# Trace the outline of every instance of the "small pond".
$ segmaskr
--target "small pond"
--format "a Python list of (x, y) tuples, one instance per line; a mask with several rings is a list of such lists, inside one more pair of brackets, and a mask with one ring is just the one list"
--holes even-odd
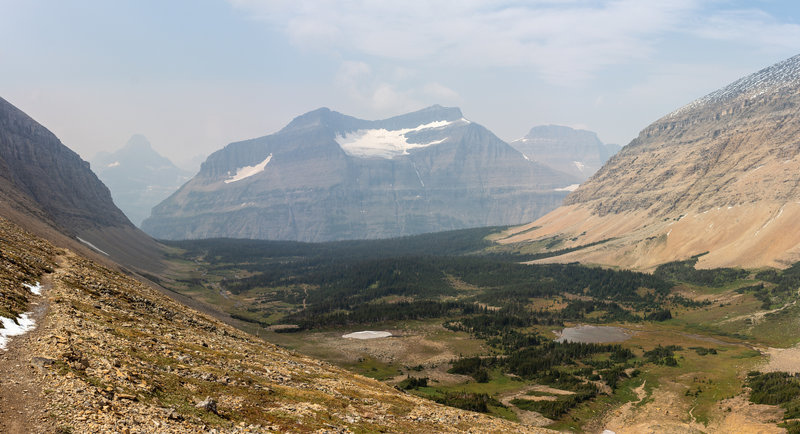
[(577, 325), (579, 326), (565, 328), (560, 332), (560, 336), (555, 340), (559, 342), (598, 343), (603, 343), (620, 342), (629, 339), (632, 335), (631, 331), (618, 327), (607, 326)]

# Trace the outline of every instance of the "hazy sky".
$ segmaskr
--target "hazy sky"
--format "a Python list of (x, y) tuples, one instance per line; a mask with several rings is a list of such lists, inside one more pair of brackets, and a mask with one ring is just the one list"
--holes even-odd
[(0, 95), (54, 132), (65, 144), (89, 160), (97, 151), (118, 149), (135, 133), (144, 134), (159, 152), (178, 162), (217, 150), (230, 142), (274, 133), (296, 116), (322, 106), (361, 118), (379, 119), (436, 104), (461, 107), (466, 117), (485, 126), (508, 142), (524, 135), (531, 126), (554, 123), (593, 130), (607, 143), (627, 144), (639, 131), (661, 116), (744, 75), (800, 53), (800, 2), (793, 0), (732, 1), (720, 0), (534, 0), (530, 1), (206, 0), (0, 0)]

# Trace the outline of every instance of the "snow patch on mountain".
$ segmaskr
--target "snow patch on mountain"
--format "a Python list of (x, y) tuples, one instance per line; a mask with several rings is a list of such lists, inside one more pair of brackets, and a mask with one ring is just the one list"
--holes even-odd
[(80, 242), (88, 246), (94, 250), (107, 256), (109, 256), (110, 255), (106, 252), (102, 250), (90, 242), (79, 237), (76, 237)]
[(583, 172), (585, 167), (585, 164), (579, 161), (573, 161), (573, 163), (579, 171)]
[(555, 191), (564, 191), (571, 192), (576, 191), (580, 184), (573, 184), (568, 186), (560, 188), (556, 188)]
[(105, 167), (111, 168), (115, 167), (120, 166), (120, 162), (118, 161), (114, 161), (114, 162), (107, 164), (107, 166)]
[(335, 139), (344, 152), (351, 156), (362, 158), (378, 158), (391, 159), (398, 156), (407, 155), (409, 150), (431, 146), (444, 142), (446, 138), (423, 143), (410, 143), (407, 134), (448, 127), (455, 123), (470, 123), (465, 118), (457, 121), (437, 121), (411, 128), (393, 130), (381, 129), (363, 129), (337, 136)]
[(253, 166), (248, 166), (237, 169), (236, 173), (230, 178), (224, 181), (226, 184), (236, 182), (241, 180), (255, 175), (264, 171), (264, 170), (267, 165), (271, 160), (273, 155), (271, 153), (267, 158), (258, 164)]

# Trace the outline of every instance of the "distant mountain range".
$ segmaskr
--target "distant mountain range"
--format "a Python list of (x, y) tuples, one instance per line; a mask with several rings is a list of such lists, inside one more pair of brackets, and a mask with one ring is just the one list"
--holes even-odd
[(558, 171), (528, 158), (483, 127), (465, 118), (459, 109), (433, 106), (419, 111), (379, 121), (361, 120), (324, 108), (301, 115), (275, 134), (231, 144), (211, 155), (203, 164), (199, 173), (172, 196), (154, 208), (152, 216), (143, 222), (142, 228), (156, 238), (181, 239), (225, 237), (311, 241), (382, 238), (471, 227), (516, 224), (536, 218), (558, 206), (565, 195), (581, 181), (579, 177)]
[(509, 144), (533, 160), (542, 163), (560, 171), (571, 174), (583, 181), (587, 179), (597, 171), (607, 160), (621, 149), (620, 145), (612, 144), (604, 144), (594, 132), (556, 125), (534, 126), (526, 136)]
[(796, 56), (736, 81), (665, 116), (644, 129), (637, 138), (608, 161), (604, 167), (565, 200), (564, 206), (531, 224), (512, 231), (506, 242), (526, 241), (557, 238), (563, 242), (552, 243), (553, 249), (574, 249), (597, 242), (606, 242), (587, 248), (582, 248), (556, 259), (562, 261), (576, 260), (627, 267), (649, 268), (664, 262), (702, 254), (698, 267), (732, 266), (785, 266), (800, 260), (800, 233), (797, 229), (800, 214), (800, 56)]
[(149, 216), (152, 208), (165, 199), (191, 178), (192, 173), (177, 167), (168, 159), (157, 153), (143, 135), (134, 135), (123, 147), (111, 153), (105, 152), (98, 153), (91, 162), (92, 169), (110, 190), (116, 204), (134, 224), (138, 225)]

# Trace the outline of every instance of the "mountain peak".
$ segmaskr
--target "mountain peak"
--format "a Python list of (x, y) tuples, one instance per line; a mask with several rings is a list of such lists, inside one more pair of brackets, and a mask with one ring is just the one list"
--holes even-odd
[(127, 142), (124, 148), (134, 150), (152, 150), (152, 145), (144, 135), (140, 134), (134, 134)]
[(692, 102), (670, 113), (666, 118), (673, 118), (691, 111), (700, 110), (707, 106), (725, 104), (739, 98), (747, 99), (776, 94), (789, 87), (800, 85), (800, 55), (796, 55), (738, 80), (722, 88)]
[(322, 107), (317, 109), (296, 117), (285, 127), (280, 131), (282, 133), (302, 130), (319, 127), (332, 127), (336, 129), (344, 128), (348, 128), (351, 124), (360, 122), (359, 120), (332, 110), (326, 107)]

